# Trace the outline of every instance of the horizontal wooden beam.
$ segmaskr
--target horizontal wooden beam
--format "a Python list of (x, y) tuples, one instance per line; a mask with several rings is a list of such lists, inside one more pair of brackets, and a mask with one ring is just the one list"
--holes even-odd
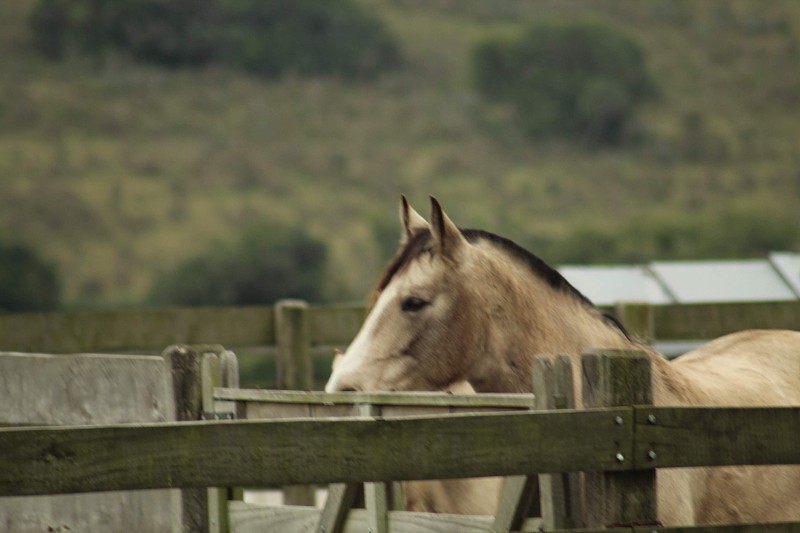
[(800, 330), (800, 301), (788, 301), (784, 302), (756, 302), (700, 304), (673, 304), (652, 306), (654, 334), (654, 339), (663, 340), (712, 339), (731, 333), (747, 329), (785, 329)]
[[(288, 531), (307, 530), (310, 524), (315, 524), (321, 511), (308, 507), (262, 506), (240, 502), (231, 502), (229, 507), (232, 530), (238, 533), (263, 533), (267, 531)], [(401, 531), (495, 531), (492, 527), (492, 517), (484, 516), (455, 515), (396, 511), (389, 511), (389, 518), (392, 528)], [(594, 529), (580, 529), (580, 533), (800, 533), (800, 522), (781, 522), (783, 523), (672, 527), (648, 525), (642, 526)], [(367, 519), (365, 509), (355, 509), (350, 511), (343, 533), (366, 532)], [(525, 520), (522, 531), (541, 531), (542, 524), (540, 518), (530, 518)], [(558, 529), (550, 533), (576, 533), (575, 529), (565, 530)], [(268, 528), (274, 523), (273, 529)]]
[(355, 405), (366, 404), (375, 405), (473, 407), (492, 407), (530, 409), (535, 406), (534, 396), (530, 394), (493, 393), (471, 394), (451, 394), (439, 392), (353, 393), (329, 393), (314, 391), (282, 391), (249, 389), (215, 388), (214, 393), (215, 400), (232, 401), (319, 405)]
[(800, 464), (800, 408), (673, 408), (645, 407), (579, 411), (533, 412), (389, 418), (374, 417), (218, 422), (198, 422), (76, 427), (0, 428), (0, 495), (25, 495), (176, 487), (245, 486), (424, 479), (600, 470), (616, 471), (662, 467), (716, 466), (742, 464)]
[[(219, 344), (229, 348), (275, 345), (275, 308), (268, 306), (252, 307), (216, 307), (103, 311), (0, 314), (0, 350), (38, 353), (61, 353), (134, 351), (159, 352), (170, 344)], [(657, 340), (712, 339), (741, 329), (775, 328), (800, 330), (800, 301), (766, 302), (653, 305), (652, 310), (653, 335)], [(366, 314), (364, 306), (344, 305), (327, 305), (308, 307), (310, 345), (347, 345), (358, 331)]]
[[(255, 533), (295, 531), (310, 531), (320, 515), (320, 510), (309, 507), (261, 506), (233, 501), (230, 505), (230, 523), (232, 530), (238, 533)], [(492, 530), (492, 517), (435, 513), (421, 513), (401, 511), (389, 511), (388, 515), (392, 531), (408, 532), (439, 531), (471, 531), (475, 532)], [(342, 533), (363, 533), (369, 530), (367, 512), (363, 509), (352, 509), (348, 514)], [(524, 524), (524, 531), (538, 531), (541, 527), (541, 518), (528, 518)]]
[(587, 411), (533, 412), (388, 418), (166, 423), (162, 424), (20, 429), (0, 429), (0, 495), (31, 495), (130, 489), (241, 486), (255, 487), (294, 484), (429, 479), (586, 470), (614, 470), (628, 467), (619, 457), (632, 457), (632, 424), (617, 424), (617, 418), (633, 420), (631, 407)]
[(632, 533), (800, 533), (800, 522), (782, 522), (778, 523), (742, 524), (690, 526), (681, 527), (645, 526), (639, 526), (629, 529)]
[(800, 464), (800, 407), (733, 408), (667, 407), (636, 407), (636, 465), (641, 468), (740, 465)]
[(366, 310), (364, 306), (344, 305), (328, 305), (324, 306), (309, 306), (309, 319), (310, 341), (312, 345), (346, 345), (350, 343), (359, 330), (366, 316)]
[(272, 307), (208, 307), (146, 310), (30, 313), (20, 314), (0, 314), (0, 350), (39, 353), (61, 353), (139, 351), (159, 353), (170, 344), (218, 344), (228, 347), (275, 345), (274, 312)]

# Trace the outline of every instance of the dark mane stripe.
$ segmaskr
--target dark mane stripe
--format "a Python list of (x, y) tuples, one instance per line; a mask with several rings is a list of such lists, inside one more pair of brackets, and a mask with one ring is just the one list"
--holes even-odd
[[(461, 229), (460, 231), (471, 244), (481, 240), (490, 242), (510, 255), (528, 265), (532, 272), (544, 279), (554, 289), (570, 294), (584, 303), (593, 307), (593, 303), (579, 291), (570, 284), (558, 271), (551, 267), (537, 256), (517, 244), (511, 240), (483, 230), (471, 229)], [(394, 276), (401, 271), (414, 259), (423, 253), (431, 250), (432, 236), (429, 230), (421, 230), (414, 234), (398, 252), (389, 263), (379, 281), (373, 296), (373, 301), (386, 287)]]
[[(533, 273), (543, 279), (554, 289), (570, 295), (589, 307), (597, 309), (593, 302), (572, 285), (557, 271), (540, 258), (511, 240), (483, 230), (471, 229), (459, 229), (467, 241), (473, 243), (480, 241), (488, 241), (497, 247), (528, 266)], [(414, 259), (432, 249), (432, 233), (426, 229), (414, 233), (396, 254), (390, 262), (381, 277), (369, 303), (371, 309), (380, 294), (388, 285), (394, 276), (401, 271)], [(601, 314), (602, 318), (630, 339), (630, 335), (618, 319), (610, 315)]]
[(571, 295), (589, 306), (594, 307), (593, 303), (584, 295), (573, 286), (557, 271), (540, 258), (511, 240), (483, 230), (469, 229), (461, 229), (462, 234), (472, 243), (481, 240), (489, 241), (512, 256), (528, 265), (532, 272), (542, 278), (554, 289)]

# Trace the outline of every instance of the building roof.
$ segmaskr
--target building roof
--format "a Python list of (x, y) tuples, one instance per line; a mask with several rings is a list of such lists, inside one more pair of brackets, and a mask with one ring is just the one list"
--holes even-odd
[(656, 304), (673, 303), (703, 303), (745, 301), (779, 301), (800, 299), (800, 254), (784, 252), (773, 252), (766, 259), (711, 261), (658, 261), (643, 265), (620, 265), (590, 266), (567, 265), (557, 268), (564, 277), (597, 305), (610, 305), (624, 301), (648, 302)]

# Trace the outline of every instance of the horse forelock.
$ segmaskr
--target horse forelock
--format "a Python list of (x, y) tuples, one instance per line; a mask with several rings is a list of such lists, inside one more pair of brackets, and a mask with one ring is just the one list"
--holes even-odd
[[(569, 295), (591, 308), (595, 308), (594, 303), (567, 281), (558, 271), (534, 254), (511, 240), (484, 230), (474, 229), (459, 229), (470, 244), (485, 241), (526, 265), (530, 271), (546, 282), (551, 287), (556, 290)], [(369, 305), (370, 309), (383, 291), (397, 274), (402, 272), (412, 261), (424, 253), (430, 253), (433, 238), (429, 229), (422, 229), (413, 234), (398, 251), (389, 263), (381, 276), (377, 285), (371, 296)], [(624, 335), (629, 336), (620, 323), (612, 318), (611, 323), (619, 328)]]
[(430, 245), (432, 240), (432, 235), (430, 231), (426, 229), (422, 229), (413, 234), (398, 251), (390, 261), (380, 278), (377, 285), (370, 298), (369, 308), (372, 308), (380, 295), (396, 275), (403, 270), (417, 257), (431, 249)]

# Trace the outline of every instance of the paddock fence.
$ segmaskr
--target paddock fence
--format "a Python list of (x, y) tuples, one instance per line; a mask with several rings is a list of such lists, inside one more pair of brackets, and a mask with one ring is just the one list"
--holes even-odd
[[(217, 387), (234, 362), (228, 352), (184, 351), (201, 368), (198, 390), (193, 395), (208, 420), (200, 421), (49, 427), (0, 428), (0, 495), (12, 497), (105, 491), (182, 488), (202, 491), (213, 486), (220, 503), (214, 527), (231, 532), (271, 531), (294, 532), (483, 531), (558, 530), (575, 525), (598, 531), (612, 525), (615, 531), (799, 531), (800, 523), (718, 526), (702, 528), (662, 528), (655, 523), (655, 468), (707, 466), (800, 464), (800, 408), (670, 408), (649, 406), (649, 362), (642, 353), (626, 351), (594, 351), (584, 355), (582, 375), (587, 410), (529, 410), (537, 402), (565, 402), (554, 383), (563, 359), (538, 358), (536, 364), (546, 373), (540, 384), (551, 391), (551, 398), (505, 395), (488, 398), (472, 395), (358, 394), (281, 393)], [(395, 480), (444, 478), (509, 475), (500, 506), (495, 517), (457, 517), (399, 511), (390, 495)], [(325, 507), (259, 506), (235, 501), (236, 488), (278, 485), (333, 483)], [(532, 478), (542, 481), (542, 519), (527, 519), (524, 511)], [(586, 509), (578, 510), (570, 496), (575, 487), (570, 474), (587, 471)], [(365, 510), (351, 510), (355, 486), (365, 482)], [(448, 414), (408, 414), (408, 409), (447, 408)], [(227, 419), (242, 410), (267, 419)], [(518, 412), (448, 412), (500, 408)], [(291, 418), (275, 418), (277, 412), (294, 411)], [(339, 416), (347, 410), (359, 413), (354, 417)], [(575, 524), (583, 515), (589, 522)]]
[[(797, 411), (787, 408), (764, 410), (665, 410), (641, 407), (641, 398), (625, 403), (625, 415), (601, 411), (542, 413), (531, 409), (570, 408), (564, 365), (557, 362), (534, 395), (328, 395), (312, 392), (312, 350), (321, 346), (346, 346), (364, 319), (363, 306), (313, 306), (297, 301), (284, 301), (273, 307), (188, 309), (0, 315), (0, 349), (15, 353), (0, 354), (0, 363), (32, 357), (57, 365), (72, 364), (103, 369), (97, 372), (64, 368), (27, 387), (37, 397), (66, 375), (77, 404), (52, 396), (51, 403), (70, 405), (81, 416), (47, 420), (32, 415), (30, 406), (5, 401), (16, 396), (5, 371), (0, 396), (0, 453), (3, 463), (0, 491), (14, 508), (33, 494), (65, 494), (132, 489), (126, 496), (152, 493), (149, 489), (181, 488), (175, 512), (176, 490), (141, 503), (137, 517), (123, 513), (122, 522), (134, 523), (166, 503), (174, 509), (153, 531), (203, 531), (507, 531), (580, 527), (581, 504), (572, 472), (597, 470), (613, 475), (646, 476), (654, 467), (695, 466), (679, 463), (692, 456), (697, 464), (797, 464)], [(800, 302), (654, 306), (630, 303), (610, 308), (635, 334), (647, 340), (707, 339), (742, 329), (768, 327), (800, 330)], [(462, 517), (404, 513), (397, 480), (479, 476), (509, 475), (496, 517)], [(237, 360), (228, 348), (271, 346), (277, 353), (280, 391), (239, 390)], [(131, 393), (147, 407), (144, 415), (131, 415), (120, 398), (119, 376), (136, 373), (116, 366), (161, 368), (145, 392)], [(242, 487), (284, 487), (285, 501), (306, 506), (261, 506), (242, 502)], [(630, 432), (612, 439), (618, 448), (609, 461), (606, 442), (593, 444), (587, 436), (602, 435), (600, 417), (630, 420)], [(86, 398), (97, 395), (100, 404), (116, 387), (123, 413), (106, 420)], [(798, 524), (776, 524), (707, 531), (800, 531)], [(313, 487), (334, 482), (324, 507), (315, 510)], [(635, 445), (659, 434), (665, 449), (647, 451), (646, 460)], [(535, 484), (541, 487), (540, 518), (527, 518)], [(648, 519), (623, 521), (598, 518), (596, 524), (643, 524), (654, 516), (643, 510)], [(652, 491), (636, 489), (634, 498), (601, 497), (598, 501), (639, 501)], [(728, 450), (720, 440), (740, 433), (735, 450)], [(350, 509), (359, 490), (364, 493), (365, 509)], [(623, 531), (685, 531), (650, 526)], [(592, 454), (568, 440), (565, 434), (592, 448)], [(90, 355), (99, 352), (121, 352), (129, 355)], [(451, 442), (443, 451), (435, 446), (439, 441)], [(652, 416), (665, 424), (643, 423)], [(557, 463), (552, 450), (566, 454)]]

